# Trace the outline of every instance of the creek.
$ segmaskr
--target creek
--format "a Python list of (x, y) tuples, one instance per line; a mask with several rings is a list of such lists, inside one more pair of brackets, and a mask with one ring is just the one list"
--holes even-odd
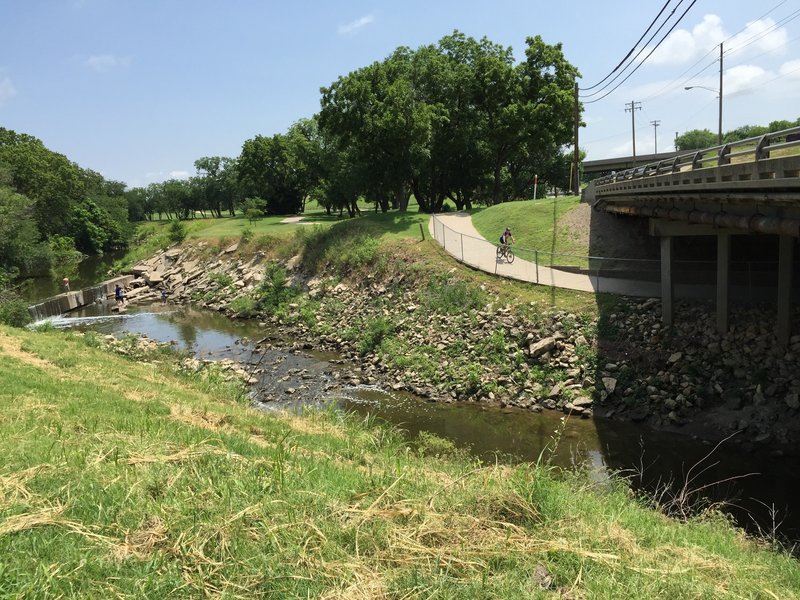
[(725, 502), (725, 511), (733, 516), (738, 524), (751, 532), (776, 530), (785, 539), (800, 541), (800, 475), (796, 466), (797, 458), (748, 452), (727, 443), (719, 447), (684, 435), (654, 430), (637, 424), (601, 419), (567, 418), (555, 411), (534, 412), (472, 403), (433, 403), (404, 392), (391, 392), (358, 384), (359, 365), (349, 364), (335, 354), (300, 348), (292, 340), (273, 337), (257, 322), (231, 319), (215, 312), (191, 307), (167, 305), (131, 306), (125, 314), (113, 314), (108, 305), (95, 304), (52, 320), (53, 325), (119, 336), (127, 334), (143, 335), (160, 342), (169, 342), (201, 359), (229, 359), (245, 365), (259, 380), (251, 388), (256, 408), (302, 410), (304, 406), (333, 404), (345, 411), (376, 417), (401, 428), (411, 440), (424, 430), (449, 440), (484, 461), (514, 463), (535, 461), (544, 456), (554, 465), (587, 470), (594, 481), (604, 481), (612, 471), (626, 476), (634, 489), (652, 494), (660, 489), (664, 503), (683, 489), (701, 491), (690, 499), (694, 502)]

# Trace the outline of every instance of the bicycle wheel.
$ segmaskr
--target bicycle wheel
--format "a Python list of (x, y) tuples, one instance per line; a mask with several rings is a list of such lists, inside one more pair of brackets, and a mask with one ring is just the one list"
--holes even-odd
[(509, 249), (506, 253), (506, 258), (509, 264), (513, 263), (515, 258), (514, 252)]
[(498, 246), (496, 252), (496, 256), (498, 260), (502, 259), (503, 255), (503, 250), (501, 246)]

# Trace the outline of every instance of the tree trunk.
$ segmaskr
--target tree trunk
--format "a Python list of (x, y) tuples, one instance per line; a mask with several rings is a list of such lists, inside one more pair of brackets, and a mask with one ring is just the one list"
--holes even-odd
[(502, 165), (500, 161), (496, 161), (494, 169), (494, 176), (492, 198), (492, 202), (494, 206), (502, 202), (501, 193), (501, 171)]

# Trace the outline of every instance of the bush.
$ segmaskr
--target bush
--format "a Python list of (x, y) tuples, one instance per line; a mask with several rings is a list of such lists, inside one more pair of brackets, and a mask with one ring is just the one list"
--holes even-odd
[(430, 309), (439, 313), (456, 314), (473, 309), (482, 308), (486, 303), (486, 294), (478, 288), (472, 287), (462, 281), (456, 280), (447, 275), (432, 277), (422, 295), (422, 302)]
[(175, 220), (171, 222), (169, 229), (169, 238), (171, 242), (175, 243), (179, 243), (185, 240), (187, 236), (187, 229), (185, 225), (181, 220)]
[(264, 279), (256, 290), (255, 300), (257, 308), (271, 314), (273, 314), (284, 308), (292, 300), (297, 297), (300, 293), (298, 289), (288, 285), (288, 280), (285, 269), (275, 261), (266, 266)]
[(0, 292), (0, 323), (2, 323), (16, 327), (23, 327), (32, 321), (31, 316), (29, 312), (27, 303), (17, 295), (11, 292)]
[(241, 296), (233, 300), (230, 305), (230, 309), (242, 317), (249, 318), (256, 316), (257, 312), (257, 306), (254, 298), (247, 296)]
[(373, 351), (379, 347), (385, 338), (392, 334), (395, 325), (389, 320), (381, 317), (368, 321), (358, 342), (358, 350), (362, 355)]

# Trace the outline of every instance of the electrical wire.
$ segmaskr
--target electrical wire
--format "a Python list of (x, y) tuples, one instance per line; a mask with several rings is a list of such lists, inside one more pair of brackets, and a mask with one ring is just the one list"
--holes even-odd
[(672, 17), (677, 9), (682, 4), (684, 0), (680, 0), (678, 4), (673, 9), (667, 18), (650, 37), (626, 66), (615, 76), (598, 90), (582, 96), (582, 98), (589, 98), (601, 93), (622, 75), (639, 57), (647, 49), (647, 45), (655, 38)]
[(638, 46), (641, 41), (647, 34), (668, 6), (672, 0), (667, 0), (667, 1), (645, 31), (625, 56), (613, 70), (607, 74), (604, 78), (594, 85), (583, 88), (585, 90), (590, 90), (600, 85), (618, 70), (628, 59)]
[[(674, 80), (667, 84), (658, 91), (642, 99), (642, 101), (651, 100), (671, 91), (676, 88), (682, 87), (718, 63), (718, 59), (714, 60), (701, 69), (685, 79), (682, 78), (700, 64), (711, 54), (715, 51), (718, 45), (716, 44), (694, 63), (677, 76)], [(757, 18), (756, 21), (760, 21), (772, 13), (789, 0), (782, 0)], [(793, 16), (800, 11), (796, 11), (781, 19), (777, 25), (771, 27), (769, 31), (773, 31), (776, 27), (789, 22), (787, 19), (795, 20), (800, 14)], [(728, 42), (747, 30), (752, 22), (750, 22), (745, 27), (723, 40), (723, 44)], [(737, 52), (736, 48), (724, 51), (724, 57), (730, 52)], [(747, 39), (748, 44), (757, 41), (750, 38)], [(768, 32), (763, 32), (755, 35), (766, 35)]]
[(683, 19), (692, 7), (696, 4), (697, 0), (693, 0), (692, 2), (670, 29), (664, 36), (640, 63), (620, 82), (612, 89), (599, 98), (584, 102), (584, 104), (589, 104), (597, 102), (607, 97), (617, 89), (635, 73), (660, 46), (669, 35)]

